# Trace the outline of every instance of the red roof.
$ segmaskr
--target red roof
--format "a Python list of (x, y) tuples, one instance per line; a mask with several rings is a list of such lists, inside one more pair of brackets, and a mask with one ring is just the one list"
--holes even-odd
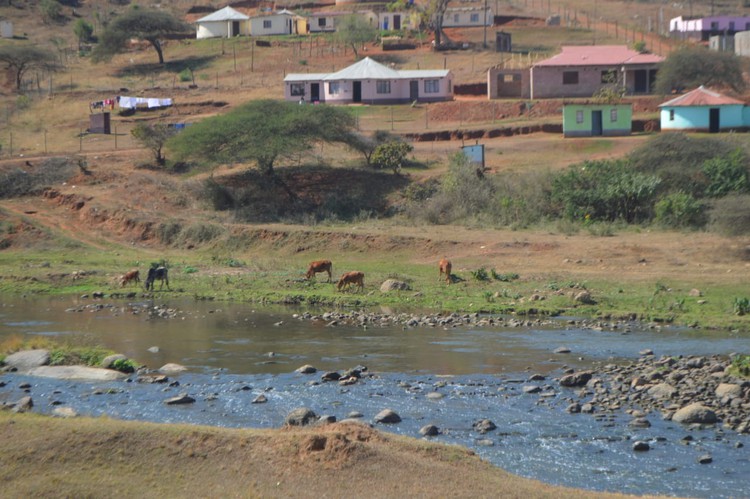
[(700, 106), (733, 105), (745, 105), (744, 102), (718, 93), (701, 86), (694, 90), (659, 105), (659, 107)]
[(643, 64), (656, 64), (664, 61), (664, 57), (653, 54), (642, 54), (623, 45), (601, 45), (599, 46), (563, 46), (561, 53), (535, 64), (535, 66), (601, 66)]

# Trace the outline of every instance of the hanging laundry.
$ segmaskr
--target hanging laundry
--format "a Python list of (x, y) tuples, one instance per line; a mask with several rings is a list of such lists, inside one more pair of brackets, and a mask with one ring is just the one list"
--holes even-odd
[(147, 100), (147, 104), (148, 108), (156, 108), (161, 107), (160, 100), (159, 98), (148, 98)]

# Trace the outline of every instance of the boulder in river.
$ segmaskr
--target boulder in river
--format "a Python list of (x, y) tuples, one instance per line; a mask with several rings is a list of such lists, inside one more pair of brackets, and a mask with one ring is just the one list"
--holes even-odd
[(395, 291), (407, 291), (411, 289), (408, 283), (401, 281), (393, 279), (388, 279), (382, 283), (380, 287), (380, 291), (384, 293)]
[(302, 407), (294, 410), (288, 414), (285, 420), (285, 425), (294, 426), (304, 426), (309, 425), (314, 423), (318, 420), (318, 416), (311, 409)]
[(49, 351), (45, 349), (36, 349), (17, 352), (9, 355), (4, 360), (5, 365), (12, 367), (22, 372), (28, 371), (37, 367), (46, 365), (49, 363), (50, 359)]
[(374, 420), (379, 423), (389, 424), (393, 424), (401, 422), (401, 417), (394, 411), (390, 409), (384, 409), (379, 413), (375, 416)]
[(576, 373), (568, 374), (564, 376), (560, 379), (560, 385), (567, 387), (585, 386), (592, 377), (592, 373), (589, 371), (582, 371)]
[(712, 424), (717, 422), (717, 417), (715, 412), (699, 403), (692, 403), (676, 411), (672, 417), (672, 421), (679, 423), (686, 424), (698, 423), (701, 424)]

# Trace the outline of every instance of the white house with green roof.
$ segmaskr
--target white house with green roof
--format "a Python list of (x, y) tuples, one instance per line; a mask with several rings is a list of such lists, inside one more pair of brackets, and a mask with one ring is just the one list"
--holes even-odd
[(285, 88), (285, 99), (289, 101), (300, 101), (303, 97), (306, 102), (384, 104), (448, 101), (453, 99), (452, 74), (450, 70), (397, 70), (386, 66), (366, 57), (360, 61), (337, 72), (328, 74), (315, 73), (289, 74), (284, 78)]

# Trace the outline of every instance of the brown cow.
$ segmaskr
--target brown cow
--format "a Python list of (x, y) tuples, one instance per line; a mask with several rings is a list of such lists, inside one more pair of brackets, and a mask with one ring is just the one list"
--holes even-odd
[(127, 284), (132, 282), (136, 283), (140, 283), (140, 276), (138, 270), (131, 270), (121, 276), (120, 281), (121, 279), (121, 286), (123, 287)]
[(442, 278), (443, 274), (445, 274), (446, 281), (449, 285), (452, 281), (451, 273), (452, 267), (451, 261), (444, 257), (439, 261), (439, 278)]
[(332, 278), (332, 262), (329, 260), (320, 260), (311, 262), (307, 271), (306, 276), (308, 280), (315, 276), (318, 273), (327, 272), (328, 276), (328, 281), (326, 282), (331, 282)]
[(356, 284), (359, 290), (364, 290), (364, 273), (357, 271), (351, 271), (343, 274), (338, 282), (337, 287), (338, 290), (346, 289), (352, 284)]

